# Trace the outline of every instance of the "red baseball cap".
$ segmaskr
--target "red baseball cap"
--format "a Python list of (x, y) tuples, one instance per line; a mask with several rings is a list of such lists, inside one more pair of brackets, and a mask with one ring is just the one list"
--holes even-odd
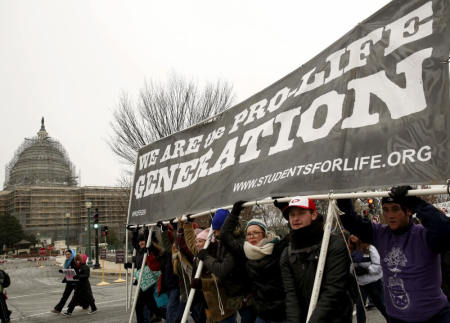
[(287, 220), (289, 216), (289, 209), (293, 207), (296, 207), (304, 209), (308, 209), (314, 211), (316, 211), (316, 206), (313, 200), (305, 196), (297, 196), (290, 200), (288, 207), (287, 205), (283, 210), (283, 215)]

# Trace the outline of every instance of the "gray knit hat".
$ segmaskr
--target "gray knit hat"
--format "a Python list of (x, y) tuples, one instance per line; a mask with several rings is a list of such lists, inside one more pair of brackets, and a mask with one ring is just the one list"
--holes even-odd
[(249, 221), (248, 222), (246, 226), (246, 230), (247, 230), (249, 226), (253, 225), (257, 225), (263, 229), (264, 233), (268, 232), (267, 231), (267, 227), (265, 223), (259, 219), (254, 218)]

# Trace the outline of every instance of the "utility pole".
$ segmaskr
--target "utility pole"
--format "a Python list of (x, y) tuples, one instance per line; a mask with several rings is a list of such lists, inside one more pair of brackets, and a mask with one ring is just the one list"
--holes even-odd
[(86, 201), (85, 205), (87, 209), (88, 223), (88, 246), (87, 250), (88, 254), (88, 260), (87, 265), (90, 267), (92, 267), (92, 263), (91, 246), (91, 223), (90, 225), (91, 212), (92, 202), (90, 201)]
[(93, 268), (95, 269), (99, 269), (100, 268), (99, 259), (99, 240), (98, 235), (99, 221), (99, 217), (98, 208), (95, 209), (94, 220), (95, 238), (95, 264)]

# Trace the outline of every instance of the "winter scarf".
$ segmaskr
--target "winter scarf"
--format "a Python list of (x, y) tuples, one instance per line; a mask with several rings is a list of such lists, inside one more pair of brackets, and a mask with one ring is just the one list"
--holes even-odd
[(290, 237), (290, 242), (293, 249), (301, 249), (313, 246), (313, 245), (320, 244), (323, 236), (323, 218), (319, 216), (316, 220), (312, 221), (311, 225), (295, 230), (291, 230)]
[(67, 269), (69, 268), (71, 263), (73, 260), (75, 256), (75, 252), (72, 248), (71, 250), (70, 248), (71, 256), (68, 260), (67, 257), (64, 263), (64, 268)]
[(258, 260), (268, 255), (271, 255), (273, 251), (274, 245), (280, 241), (279, 237), (272, 232), (268, 231), (265, 238), (262, 239), (257, 245), (253, 245), (245, 240), (244, 245), (244, 252), (246, 256), (249, 260)]

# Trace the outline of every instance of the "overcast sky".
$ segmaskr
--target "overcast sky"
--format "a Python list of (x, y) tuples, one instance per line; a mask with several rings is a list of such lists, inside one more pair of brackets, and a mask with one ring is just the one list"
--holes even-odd
[(111, 132), (109, 124), (121, 93), (125, 92), (134, 97), (146, 80), (163, 81), (173, 71), (200, 83), (222, 79), (233, 85), (238, 103), (268, 86), (308, 61), (362, 21), (387, 4), (388, 0), (302, 1), (225, 0), (165, 1), (122, 1), (0, 0), (0, 105), (1, 109), (0, 140), (0, 190), (4, 182), (4, 168), (24, 139), (35, 136), (40, 127), (40, 120), (44, 115), (47, 133), (62, 143), (81, 177), (81, 185), (115, 185), (124, 166), (111, 151), (106, 142)]

